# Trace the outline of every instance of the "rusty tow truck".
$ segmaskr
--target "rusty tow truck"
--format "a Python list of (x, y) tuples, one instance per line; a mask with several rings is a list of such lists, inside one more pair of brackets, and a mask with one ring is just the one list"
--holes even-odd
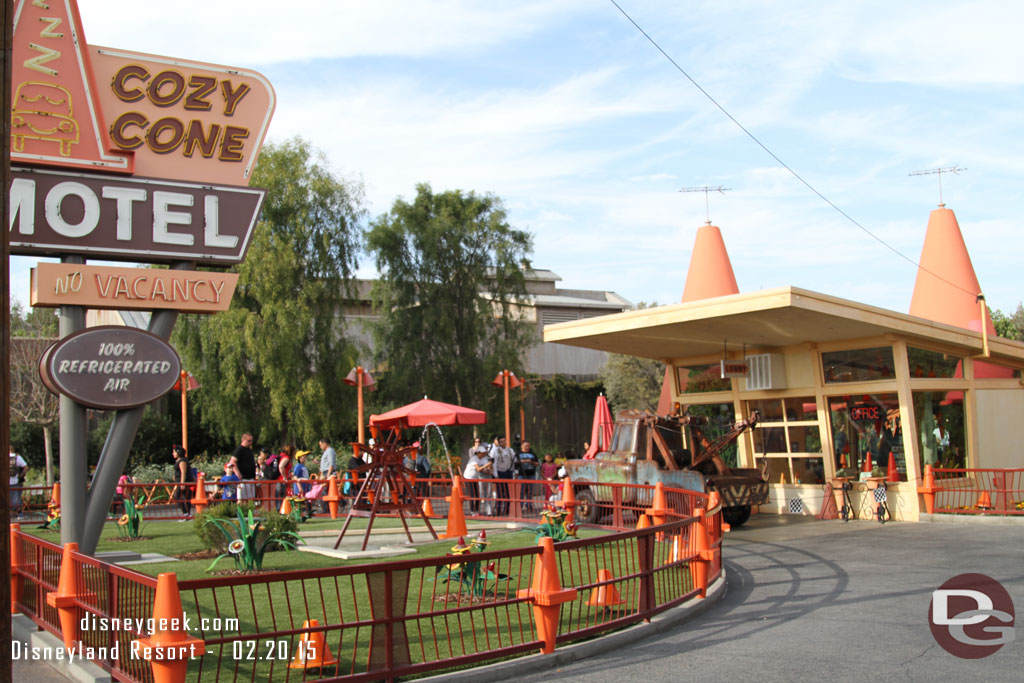
[[(703, 492), (718, 491), (722, 501), (724, 521), (733, 526), (740, 526), (750, 518), (751, 506), (763, 504), (768, 498), (767, 462), (762, 460), (762, 468), (730, 468), (721, 455), (744, 431), (755, 426), (760, 416), (756, 411), (746, 418), (732, 424), (731, 430), (710, 441), (705, 434), (709, 418), (688, 414), (661, 416), (638, 410), (623, 410), (617, 414), (610, 451), (598, 453), (593, 459), (574, 459), (565, 462), (566, 472), (573, 482), (578, 504), (577, 520), (584, 523), (599, 523), (600, 518), (611, 506), (612, 487), (599, 484), (634, 484), (653, 485), (660, 481), (667, 485)], [(623, 500), (624, 505), (648, 505), (648, 500)], [(632, 494), (626, 488), (621, 495), (645, 495), (650, 493)]]

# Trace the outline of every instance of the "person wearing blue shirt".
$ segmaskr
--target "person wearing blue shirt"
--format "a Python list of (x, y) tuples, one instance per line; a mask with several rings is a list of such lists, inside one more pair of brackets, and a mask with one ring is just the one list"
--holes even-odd
[(232, 461), (224, 464), (224, 470), (225, 474), (219, 480), (218, 485), (221, 489), (221, 499), (227, 501), (235, 501), (237, 498), (237, 491), (236, 486), (241, 480), (234, 472), (235, 467)]

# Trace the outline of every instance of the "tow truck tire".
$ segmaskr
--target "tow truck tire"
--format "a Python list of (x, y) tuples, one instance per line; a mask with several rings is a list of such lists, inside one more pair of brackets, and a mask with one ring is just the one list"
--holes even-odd
[(596, 524), (600, 513), (592, 489), (586, 488), (575, 491), (576, 504), (575, 519), (577, 523), (586, 524)]
[(723, 508), (722, 513), (722, 520), (732, 527), (736, 528), (741, 526), (748, 521), (751, 515), (751, 506), (737, 506), (731, 507)]

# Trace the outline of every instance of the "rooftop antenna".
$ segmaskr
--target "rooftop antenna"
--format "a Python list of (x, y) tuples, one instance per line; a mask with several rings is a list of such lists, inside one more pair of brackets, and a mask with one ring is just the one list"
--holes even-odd
[(954, 166), (952, 167), (946, 167), (922, 170), (910, 172), (908, 176), (938, 175), (939, 195), (939, 208), (944, 208), (945, 206), (942, 195), (942, 184), (941, 177), (943, 173), (949, 173), (958, 174), (962, 171), (966, 171), (968, 169)]
[(711, 186), (689, 187), (682, 188), (678, 191), (683, 193), (702, 192), (705, 194), (706, 211), (706, 224), (711, 225), (709, 214), (709, 209), (708, 194), (712, 191), (716, 191), (722, 194), (726, 191), (730, 191), (732, 188), (725, 188), (721, 186)]

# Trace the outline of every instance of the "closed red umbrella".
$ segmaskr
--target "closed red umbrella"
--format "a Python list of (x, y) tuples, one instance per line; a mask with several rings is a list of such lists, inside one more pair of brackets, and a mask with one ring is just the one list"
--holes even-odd
[(602, 393), (596, 401), (592, 432), (589, 449), (584, 453), (583, 458), (592, 459), (598, 453), (610, 450), (614, 424), (606, 398)]
[(370, 416), (370, 425), (381, 428), (405, 427), (420, 427), (432, 424), (441, 426), (485, 424), (486, 420), (486, 412), (478, 410), (432, 400), (425, 398), (416, 402), (379, 415)]

